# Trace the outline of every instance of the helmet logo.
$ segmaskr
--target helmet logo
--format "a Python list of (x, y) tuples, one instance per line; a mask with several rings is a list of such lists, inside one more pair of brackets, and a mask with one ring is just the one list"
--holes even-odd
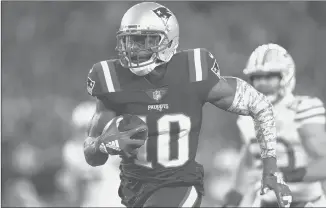
[(152, 11), (161, 19), (165, 26), (166, 26), (169, 19), (172, 15), (172, 14), (167, 8), (163, 7), (158, 7), (160, 8), (157, 8), (153, 10)]

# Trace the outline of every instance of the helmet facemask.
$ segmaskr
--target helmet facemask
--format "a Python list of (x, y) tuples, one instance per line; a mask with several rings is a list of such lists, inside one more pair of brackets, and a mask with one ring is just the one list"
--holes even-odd
[[(249, 76), (251, 84), (259, 91), (265, 95), (269, 100), (270, 102), (274, 103), (276, 102), (285, 96), (292, 93), (294, 89), (295, 85), (295, 79), (294, 74), (290, 75), (291, 74), (286, 74), (285, 75), (284, 70), (279, 70), (275, 69), (273, 70), (269, 70), (272, 72), (266, 72), (265, 70), (261, 72), (257, 71), (254, 73), (246, 74)], [(255, 86), (253, 81), (255, 78), (259, 78), (259, 76), (271, 77), (275, 76), (279, 77), (279, 84), (276, 86), (270, 86), (270, 89), (265, 90), (259, 87)]]
[(281, 73), (275, 72), (266, 73), (266, 72), (262, 73), (256, 72), (257, 73), (250, 74), (249, 77), (251, 83), (258, 91), (262, 93), (267, 97), (268, 97), (271, 102), (278, 99), (279, 97), (279, 93), (281, 90), (281, 83), (282, 77)]
[(165, 33), (158, 31), (149, 31), (132, 30), (128, 31), (122, 31), (118, 32), (117, 37), (117, 45), (116, 50), (119, 52), (120, 62), (123, 67), (128, 68), (137, 75), (142, 76), (147, 74), (155, 68), (155, 67), (165, 63), (167, 61), (160, 58), (161, 52), (163, 52), (171, 46), (172, 41), (170, 41)]

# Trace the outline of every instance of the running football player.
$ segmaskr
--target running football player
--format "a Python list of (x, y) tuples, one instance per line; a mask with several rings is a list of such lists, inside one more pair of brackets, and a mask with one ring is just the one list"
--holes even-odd
[[(119, 194), (122, 199), (122, 203), (128, 207), (190, 207), (199, 206), (203, 192), (203, 167), (195, 161), (199, 135), (202, 121), (202, 106), (208, 101), (219, 108), (236, 114), (252, 116), (256, 124), (257, 140), (260, 145), (264, 172), (262, 176), (263, 185), (262, 192), (270, 189), (274, 190), (281, 206), (288, 206), (289, 201), (282, 198), (291, 197), (288, 188), (276, 173), (276, 129), (272, 106), (265, 96), (241, 79), (221, 76), (217, 61), (209, 51), (199, 48), (176, 52), (179, 44), (179, 26), (175, 15), (167, 8), (159, 4), (150, 2), (143, 2), (133, 6), (124, 14), (117, 36), (117, 50), (119, 54), (119, 59), (106, 60), (95, 64), (89, 72), (87, 80), (87, 89), (89, 94), (97, 98), (97, 111), (93, 118), (88, 137), (84, 144), (84, 152), (86, 160), (90, 165), (95, 166), (103, 165), (108, 157), (107, 151), (99, 146), (108, 142), (107, 135), (103, 134), (99, 124), (106, 113), (114, 112), (118, 115), (127, 114), (137, 115), (148, 124), (148, 138), (143, 146), (139, 148), (136, 157), (130, 158), (121, 153), (122, 161), (120, 166), (121, 174), (121, 184), (119, 190)], [(134, 145), (133, 140), (129, 139), (130, 145)], [(124, 137), (124, 145), (128, 145)]]
[[(290, 188), (293, 195), (293, 201), (291, 207), (326, 207), (326, 202), (320, 181), (326, 179), (326, 173), (325, 168), (326, 162), (325, 151), (326, 147), (325, 118), (325, 109), (321, 100), (315, 97), (294, 95), (293, 92), (295, 85), (295, 64), (289, 53), (282, 47), (276, 44), (265, 44), (254, 50), (249, 59), (244, 72), (248, 77), (256, 89), (266, 95), (273, 104), (276, 118), (278, 166)], [(259, 152), (259, 147), (255, 141), (254, 121), (251, 118), (240, 116), (237, 123), (244, 141), (243, 156), (238, 168), (234, 188), (227, 195), (225, 203), (232, 206), (239, 205), (242, 200), (241, 206), (268, 207), (276, 207), (276, 201), (274, 195), (267, 194), (262, 197), (256, 194), (258, 189), (254, 188), (249, 191), (250, 187), (259, 186), (260, 182), (257, 176), (261, 171), (262, 165), (257, 155)], [(252, 175), (250, 180), (248, 175)]]

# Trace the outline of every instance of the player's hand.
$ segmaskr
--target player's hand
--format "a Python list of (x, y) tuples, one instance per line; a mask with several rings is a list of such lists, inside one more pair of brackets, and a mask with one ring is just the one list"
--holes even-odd
[(291, 191), (288, 186), (283, 180), (282, 175), (279, 173), (273, 173), (275, 174), (270, 174), (264, 175), (262, 180), (261, 195), (265, 194), (269, 190), (273, 190), (276, 196), (278, 201), (279, 207), (290, 207), (292, 200), (292, 195)]
[(139, 126), (139, 127), (123, 132), (115, 131), (114, 135), (113, 133), (112, 135), (112, 131), (107, 131), (102, 134), (99, 139), (100, 141), (100, 151), (103, 152), (113, 155), (123, 155), (129, 158), (132, 157), (136, 156), (137, 152), (137, 149), (143, 145), (144, 145), (145, 141), (146, 140), (131, 139), (132, 136), (144, 130), (144, 127)]

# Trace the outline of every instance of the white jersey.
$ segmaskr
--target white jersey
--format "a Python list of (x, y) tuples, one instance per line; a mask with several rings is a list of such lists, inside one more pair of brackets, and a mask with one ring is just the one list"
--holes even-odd
[[(277, 149), (278, 167), (283, 168), (287, 167), (292, 168), (304, 167), (309, 163), (312, 158), (309, 157), (305, 149), (298, 132), (298, 128), (305, 124), (312, 123), (318, 123), (325, 124), (325, 109), (321, 100), (314, 97), (288, 95), (278, 103), (274, 105), (274, 111), (276, 119), (277, 135), (278, 136), (277, 143)], [(254, 157), (254, 168), (258, 169), (262, 169), (262, 162), (260, 158), (260, 147), (256, 140), (253, 119), (249, 116), (240, 116), (237, 123), (245, 143), (249, 145), (249, 149)], [(320, 182), (306, 183), (301, 182), (299, 183), (288, 183), (289, 186), (293, 194), (293, 199), (296, 201), (307, 201), (312, 200), (319, 196), (323, 193), (322, 187)], [(268, 200), (275, 200), (275, 199), (273, 194), (267, 194), (263, 196)], [(261, 186), (257, 184), (257, 188)]]

